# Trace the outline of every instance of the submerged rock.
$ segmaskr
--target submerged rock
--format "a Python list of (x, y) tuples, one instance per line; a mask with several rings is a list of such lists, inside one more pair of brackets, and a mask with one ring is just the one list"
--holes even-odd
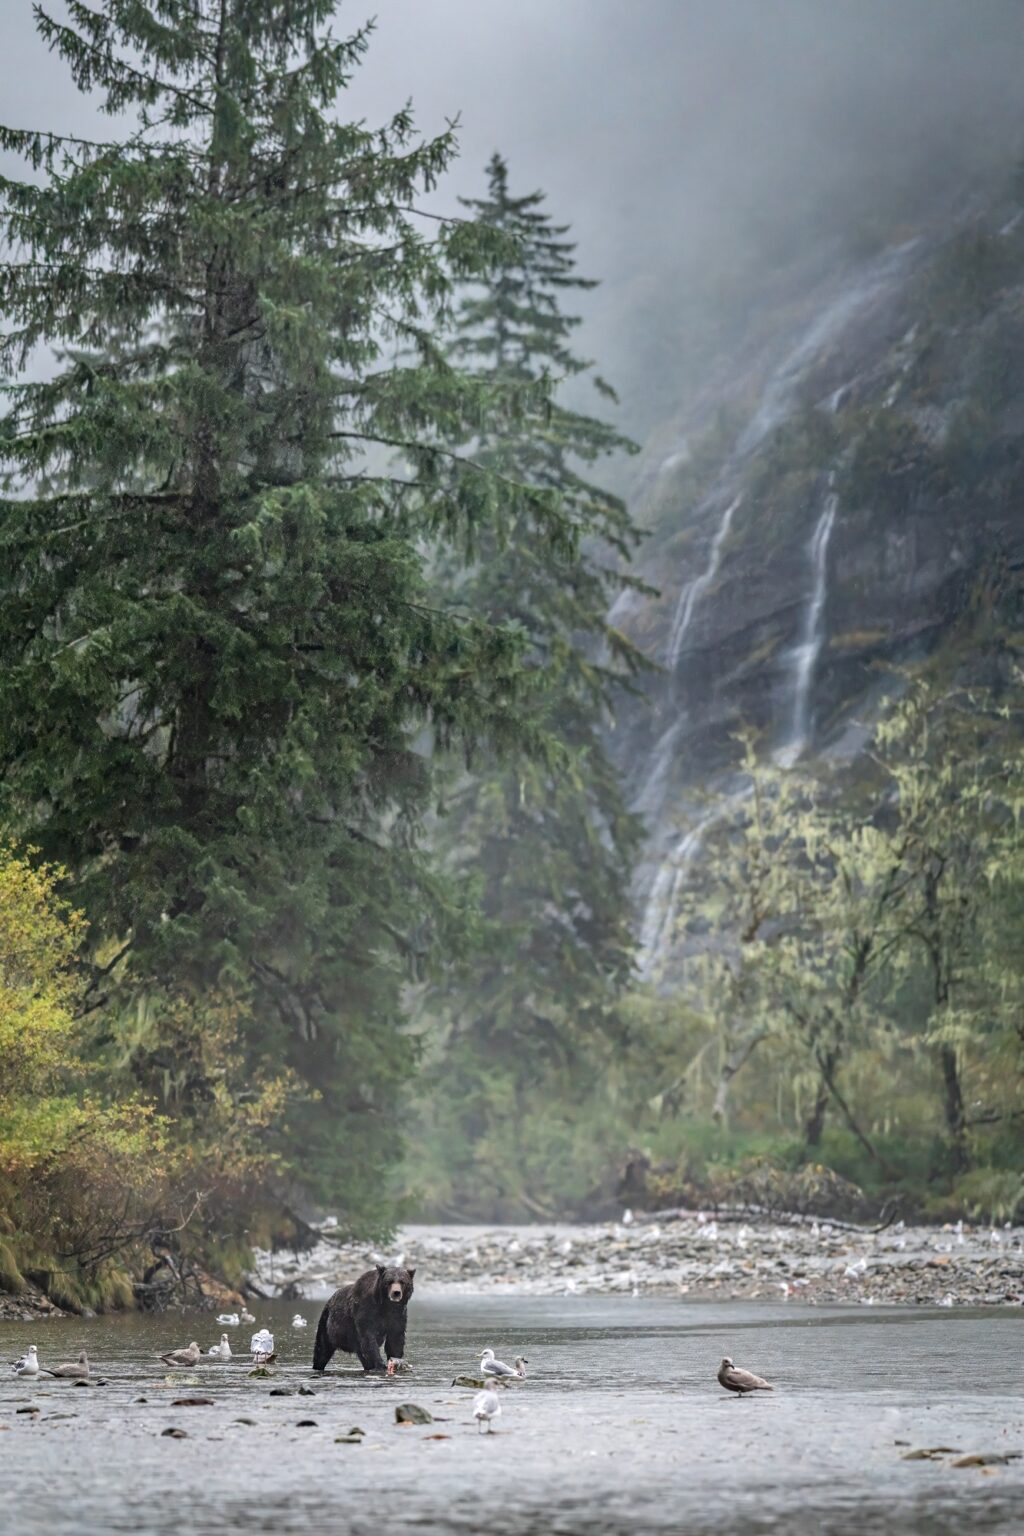
[(411, 1403), (404, 1403), (396, 1406), (395, 1413), (396, 1424), (428, 1424), (434, 1422), (432, 1414), (427, 1410), (419, 1405)]

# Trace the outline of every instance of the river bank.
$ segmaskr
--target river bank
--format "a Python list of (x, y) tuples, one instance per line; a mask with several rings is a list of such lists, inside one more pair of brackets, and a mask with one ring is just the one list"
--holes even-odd
[(305, 1252), (257, 1252), (252, 1282), (261, 1294), (320, 1300), (339, 1284), (375, 1263), (400, 1261), (417, 1269), (416, 1289), (440, 1293), (544, 1296), (617, 1294), (686, 1296), (694, 1299), (799, 1301), (805, 1303), (908, 1304), (938, 1306), (1019, 1306), (1024, 1304), (1024, 1229), (949, 1225), (940, 1229), (897, 1224), (880, 1232), (851, 1231), (826, 1222), (723, 1221), (690, 1212), (672, 1219), (632, 1219), (628, 1212), (622, 1222), (587, 1225), (487, 1226), (408, 1226), (385, 1252), (369, 1244), (337, 1242), (327, 1235)]

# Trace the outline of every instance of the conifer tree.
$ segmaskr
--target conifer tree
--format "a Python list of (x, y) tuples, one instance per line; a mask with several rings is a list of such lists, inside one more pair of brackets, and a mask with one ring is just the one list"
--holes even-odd
[[(0, 765), (2, 822), (71, 870), (95, 951), (87, 1004), (114, 1061), (167, 1064), (160, 1019), (213, 986), (238, 988), (251, 1057), (286, 1063), (322, 1096), (316, 1114), (293, 1112), (292, 1143), (353, 1215), (376, 1206), (381, 1168), (397, 1147), (392, 1096), (411, 1063), (399, 1005), (404, 979), (458, 933), (457, 912), (422, 854), (420, 823), (432, 799), (432, 753), (526, 742), (518, 699), (529, 679), (522, 636), (479, 615), (439, 611), (424, 579), (427, 560), (458, 563), (469, 532), (511, 517), (564, 562), (578, 542), (574, 510), (444, 446), (457, 420), (502, 406), (441, 356), (433, 338), (449, 296), (449, 273), (474, 269), (488, 238), (468, 222), (426, 223), (415, 210), (456, 152), (452, 131), (422, 141), (406, 108), (378, 130), (335, 117), (335, 102), (366, 50), (369, 28), (339, 41), (328, 30), (336, 0), (68, 0), (64, 22), (37, 8), (40, 37), (117, 122), (109, 140), (84, 141), (21, 125), (0, 130), (0, 146), (25, 158), (31, 174), (0, 187), (5, 254), (0, 270), (5, 408), (0, 426), (4, 599), (0, 613)], [(47, 348), (56, 361), (44, 380), (24, 375), (25, 363)]]
[[(498, 256), (483, 283), (465, 280), (450, 353), (493, 393), (509, 397), (515, 408), (495, 423), (481, 423), (472, 439), (474, 457), (495, 471), (557, 495), (572, 519), (578, 547), (555, 551), (539, 543), (521, 514), (483, 530), (475, 545), (475, 561), (452, 584), (466, 610), (522, 633), (537, 683), (526, 704), (533, 727), (557, 739), (558, 759), (511, 765), (491, 757), (453, 791), (453, 810), (444, 831), (457, 868), (480, 881), (481, 926), (466, 989), (458, 1006), (441, 999), (452, 1028), (439, 1075), (469, 1114), (468, 1140), (480, 1135), (489, 1115), (478, 1115), (489, 1071), (511, 1072), (523, 1096), (536, 1090), (545, 1065), (558, 1071), (580, 1060), (587, 1034), (607, 1024), (632, 968), (630, 877), (638, 832), (604, 743), (617, 695), (640, 659), (607, 618), (614, 598), (631, 579), (621, 574), (639, 536), (622, 501), (588, 477), (596, 461), (635, 449), (610, 423), (564, 404), (565, 385), (592, 367), (571, 349), (579, 319), (562, 311), (564, 297), (595, 285), (575, 272), (574, 246), (543, 207), (544, 194), (511, 195), (504, 159), (495, 154), (488, 167), (487, 196), (462, 201), (474, 218), (499, 236)], [(615, 400), (611, 389), (596, 375), (592, 381), (603, 398)], [(514, 1102), (503, 1092), (494, 1102)]]

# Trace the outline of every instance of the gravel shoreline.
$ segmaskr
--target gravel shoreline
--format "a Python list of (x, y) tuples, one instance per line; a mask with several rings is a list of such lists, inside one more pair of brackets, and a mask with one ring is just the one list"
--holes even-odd
[(258, 1253), (252, 1281), (261, 1293), (316, 1300), (376, 1262), (401, 1262), (417, 1268), (416, 1287), (428, 1293), (556, 1296), (596, 1294), (679, 1295), (693, 1298), (791, 1300), (804, 1303), (907, 1304), (938, 1306), (1019, 1306), (1024, 1304), (1024, 1229), (948, 1225), (940, 1229), (897, 1225), (878, 1233), (843, 1230), (825, 1221), (790, 1225), (769, 1221), (722, 1221), (693, 1212), (668, 1220), (655, 1216), (632, 1219), (628, 1212), (622, 1222), (587, 1225), (489, 1226), (409, 1226), (386, 1252), (364, 1243), (342, 1243), (326, 1237), (305, 1252)]

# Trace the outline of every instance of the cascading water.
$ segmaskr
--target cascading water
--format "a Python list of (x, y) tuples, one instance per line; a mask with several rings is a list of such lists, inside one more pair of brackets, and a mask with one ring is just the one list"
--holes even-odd
[[(805, 307), (797, 327), (779, 340), (765, 374), (763, 352), (752, 369), (741, 359), (734, 375), (735, 398), (745, 402), (756, 380), (758, 404), (726, 456), (696, 515), (718, 519), (702, 572), (680, 589), (662, 656), (670, 678), (662, 696), (673, 718), (649, 750), (633, 805), (650, 830), (639, 880), (641, 967), (648, 976), (673, 948), (675, 915), (681, 890), (706, 841), (707, 818), (680, 837), (677, 818), (687, 804), (684, 753), (690, 734), (704, 730), (713, 714), (718, 729), (733, 705), (713, 650), (705, 655), (708, 679), (691, 678), (685, 714), (678, 707), (671, 677), (679, 678), (681, 663), (701, 601), (710, 601), (740, 499), (737, 493), (750, 476), (750, 469), (772, 432), (811, 400), (833, 413), (843, 409), (873, 353), (862, 346), (862, 337), (881, 324), (916, 263), (919, 241), (894, 246), (836, 278), (833, 274), (809, 318)], [(829, 545), (838, 509), (831, 483), (807, 549), (811, 567), (810, 591), (802, 603), (798, 641), (786, 659), (783, 739), (775, 760), (790, 765), (806, 751), (812, 736), (814, 682), (825, 640)], [(616, 606), (615, 617), (644, 629), (644, 598), (635, 594)], [(713, 418), (707, 396), (700, 401), (694, 419), (705, 422)], [(674, 466), (672, 453), (652, 470), (651, 483)], [(837, 362), (845, 368), (845, 382), (838, 384)], [(707, 752), (695, 759), (707, 773)], [(685, 457), (689, 445), (680, 433), (680, 447)], [(709, 385), (720, 396), (720, 379)], [(797, 551), (794, 574), (803, 567)], [(733, 615), (725, 627), (736, 628)]]
[(722, 550), (729, 533), (733, 517), (742, 500), (741, 496), (736, 496), (725, 509), (711, 544), (708, 563), (703, 572), (684, 586), (680, 593), (670, 632), (667, 655), (667, 663), (670, 669), (674, 669), (678, 663), (686, 635), (691, 623), (697, 603), (713, 582), (720, 566)]
[(645, 977), (650, 975), (671, 942), (678, 896), (682, 882), (700, 848), (702, 838), (716, 813), (710, 813), (683, 835), (659, 866), (645, 907), (640, 931), (641, 971)]
[(838, 495), (831, 488), (833, 477), (829, 476), (828, 493), (808, 546), (813, 575), (811, 592), (805, 613), (800, 642), (791, 653), (793, 701), (789, 740), (776, 754), (776, 760), (783, 766), (792, 766), (806, 750), (810, 736), (811, 697), (816, 667), (825, 639), (824, 617), (828, 575), (828, 550), (838, 505)]

